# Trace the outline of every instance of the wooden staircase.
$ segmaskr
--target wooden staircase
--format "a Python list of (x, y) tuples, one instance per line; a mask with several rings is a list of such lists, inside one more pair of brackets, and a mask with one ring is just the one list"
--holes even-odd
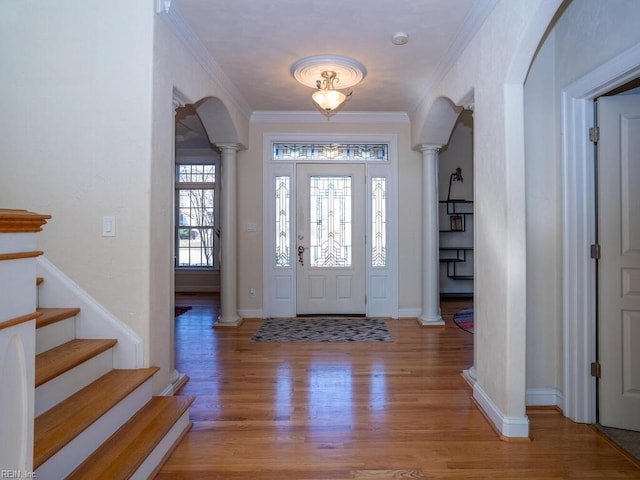
[(50, 216), (26, 211), (0, 208), (0, 351), (0, 377), (4, 385), (0, 390), (0, 473), (3, 478), (78, 479), (151, 479), (190, 427), (189, 412), (193, 397), (170, 396), (153, 397), (152, 378), (159, 368), (143, 368), (143, 340), (43, 257), (43, 252), (37, 249), (37, 236)]
[[(117, 345), (117, 339), (86, 339), (76, 338), (75, 320), (81, 309), (75, 308), (37, 308), (39, 315), (36, 321), (35, 408), (33, 468), (39, 479), (143, 479), (152, 478), (182, 437), (190, 428), (189, 407), (193, 401), (193, 397), (177, 396), (154, 397), (152, 393), (152, 377), (158, 369), (154, 367), (135, 369), (113, 369), (113, 350)], [(44, 279), (37, 278), (37, 285), (43, 284)]]

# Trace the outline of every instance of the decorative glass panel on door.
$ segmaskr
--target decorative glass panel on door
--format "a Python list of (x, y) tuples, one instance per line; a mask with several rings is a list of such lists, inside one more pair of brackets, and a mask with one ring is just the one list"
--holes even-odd
[(386, 177), (373, 177), (371, 183), (371, 202), (372, 206), (371, 211), (371, 265), (374, 267), (386, 267)]
[(275, 242), (275, 267), (290, 267), (290, 214), (289, 210), (290, 200), (290, 176), (276, 176), (275, 179), (275, 231), (276, 235)]
[(351, 267), (352, 261), (352, 178), (348, 176), (310, 176), (310, 267)]

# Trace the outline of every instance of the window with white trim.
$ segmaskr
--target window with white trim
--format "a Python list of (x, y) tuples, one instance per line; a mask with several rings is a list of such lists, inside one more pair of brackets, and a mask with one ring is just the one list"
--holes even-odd
[(181, 163), (176, 165), (175, 189), (176, 193), (176, 232), (176, 268), (190, 268), (209, 269), (218, 268), (219, 233), (216, 203), (216, 181), (217, 167), (215, 163)]

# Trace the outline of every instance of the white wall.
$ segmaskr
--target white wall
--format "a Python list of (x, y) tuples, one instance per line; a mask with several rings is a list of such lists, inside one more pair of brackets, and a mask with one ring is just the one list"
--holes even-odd
[(240, 140), (248, 138), (249, 121), (231, 100), (229, 94), (210, 74), (205, 60), (195, 57), (164, 20), (159, 15), (155, 15), (154, 48), (153, 104), (151, 120), (153, 128), (151, 140), (152, 161), (151, 165), (150, 242), (151, 263), (148, 273), (150, 284), (150, 312), (147, 335), (152, 363), (163, 368), (154, 378), (154, 389), (164, 388), (174, 373), (172, 369), (174, 346), (173, 336), (174, 324), (173, 306), (174, 302), (174, 280), (173, 220), (174, 190), (175, 107), (174, 100), (178, 97), (185, 103), (194, 103), (209, 97), (219, 98), (227, 107), (230, 115), (234, 120)]
[(430, 134), (424, 128), (429, 109), (438, 97), (446, 97), (458, 105), (465, 105), (472, 98), (474, 114), (475, 242), (476, 259), (474, 293), (476, 326), (474, 360), (477, 380), (474, 386), (474, 395), (502, 434), (508, 436), (528, 436), (528, 422), (525, 411), (526, 347), (526, 267), (525, 186), (523, 84), (530, 64), (544, 33), (561, 1), (504, 0), (499, 3), (433, 93), (412, 116), (412, 142), (418, 145)]
[(562, 389), (562, 254), (561, 250), (562, 230), (561, 164), (556, 144), (559, 134), (559, 95), (554, 90), (555, 74), (555, 34), (551, 33), (539, 51), (529, 73), (525, 87), (526, 172), (527, 264), (527, 389)]
[[(145, 363), (162, 367), (154, 379), (154, 392), (164, 391), (172, 375), (173, 327), (173, 261), (172, 238), (174, 113), (174, 87), (191, 102), (214, 95), (226, 102), (242, 139), (248, 137), (248, 120), (229, 100), (229, 93), (216, 83), (155, 12), (153, 2), (78, 0), (61, 3), (28, 1), (4, 2), (0, 25), (0, 52), (3, 62), (0, 84), (8, 94), (3, 104), (4, 113), (0, 121), (3, 137), (0, 147), (0, 205), (53, 215), (39, 242), (48, 259), (145, 340)], [(102, 215), (116, 215), (116, 237), (101, 236)]]
[(640, 14), (640, 2), (633, 0), (574, 0), (569, 5), (555, 27), (556, 39), (556, 59), (557, 69), (556, 86), (560, 88), (569, 84), (623, 51), (638, 43), (640, 39), (640, 30), (637, 25)]
[(563, 382), (562, 341), (562, 174), (561, 170), (562, 146), (560, 115), (560, 90), (613, 57), (640, 42), (640, 31), (637, 20), (640, 16), (640, 2), (633, 0), (581, 0), (572, 2), (567, 6), (541, 47), (530, 70), (525, 87), (527, 226), (527, 387), (531, 389), (554, 389), (561, 391)]
[[(27, 0), (18, 2), (4, 2), (0, 28), (1, 86), (6, 94), (0, 124), (3, 139), (0, 143), (0, 204), (5, 207), (22, 208), (53, 215), (39, 242), (48, 259), (141, 335), (145, 333), (149, 309), (149, 212), (152, 57), (153, 10), (145, 2), (76, 0), (61, 3)], [(104, 238), (101, 233), (102, 215), (115, 215), (117, 236)]]

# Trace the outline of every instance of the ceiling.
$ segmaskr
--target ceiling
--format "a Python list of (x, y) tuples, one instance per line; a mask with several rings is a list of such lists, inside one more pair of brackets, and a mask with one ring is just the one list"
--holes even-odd
[[(177, 10), (200, 51), (204, 51), (215, 74), (244, 112), (314, 111), (311, 96), (314, 90), (297, 82), (291, 74), (291, 65), (301, 58), (314, 55), (338, 55), (353, 58), (365, 66), (367, 74), (359, 84), (351, 88), (353, 94), (343, 108), (344, 112), (410, 112), (416, 108), (432, 86), (437, 85), (494, 7), (498, 0), (197, 0), (172, 0), (171, 8)], [(393, 45), (392, 38), (397, 31), (407, 33), (409, 42), (404, 45)]]

